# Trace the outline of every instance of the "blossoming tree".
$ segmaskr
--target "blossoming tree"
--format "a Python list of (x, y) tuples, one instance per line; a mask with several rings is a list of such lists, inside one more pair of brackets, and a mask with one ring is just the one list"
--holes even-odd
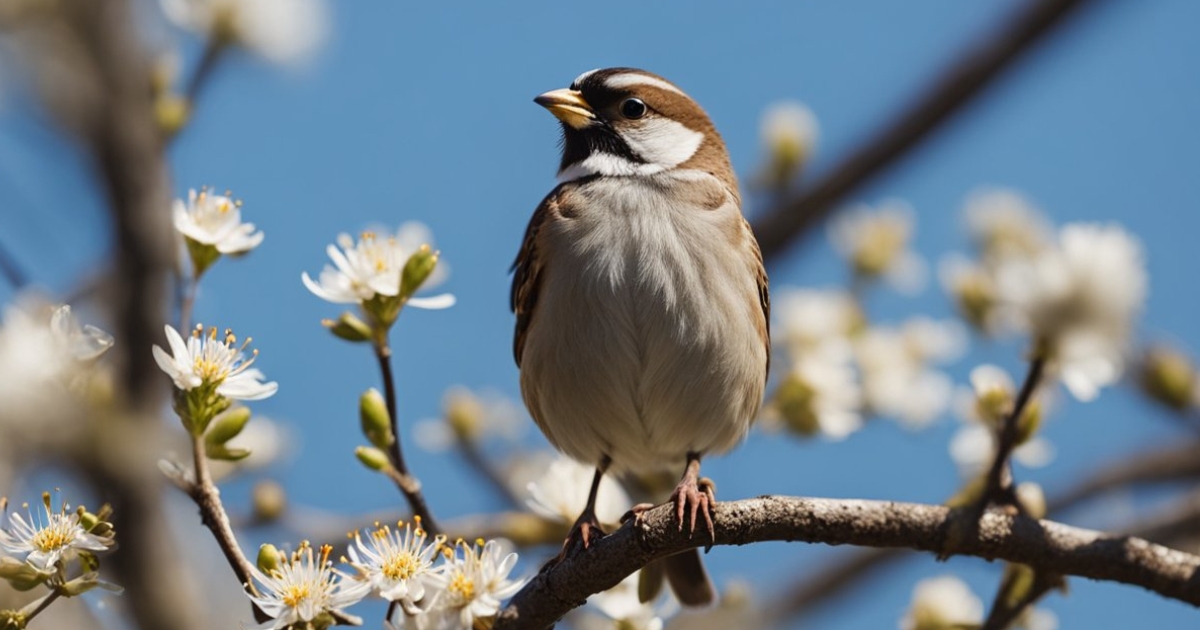
[[(810, 171), (818, 130), (818, 116), (797, 101), (772, 105), (763, 113), (763, 168), (745, 180), (760, 211), (757, 229), (767, 263), (834, 209), (827, 232), (848, 279), (842, 286), (774, 286), (772, 377), (758, 430), (778, 440), (828, 439), (846, 450), (871, 423), (891, 420), (923, 439), (948, 414), (962, 421), (946, 447), (962, 479), (942, 504), (769, 496), (718, 503), (712, 540), (676, 528), (666, 507), (624, 519), (635, 500), (662, 499), (663, 480), (647, 477), (603, 478), (596, 513), (608, 534), (586, 549), (549, 561), (585, 502), (591, 469), (561, 457), (519, 450), (513, 428), (526, 422), (518, 405), (501, 395), (456, 388), (446, 393), (443, 416), (402, 429), (392, 338), (406, 308), (440, 310), (456, 306), (452, 293), (428, 294), (449, 276), (429, 229), (418, 222), (336, 236), (317, 275), (296, 269), (296, 282), (333, 307), (321, 326), (336, 339), (366, 349), (378, 379), (362, 385), (356, 428), (364, 442), (350, 455), (400, 495), (379, 515), (307, 513), (288, 507), (283, 487), (265, 481), (253, 487), (250, 518), (227, 506), (219, 485), (282, 450), (282, 429), (252, 409), (284, 387), (261, 370), (252, 339), (218, 323), (192, 321), (210, 270), (259, 253), (266, 235), (249, 221), (262, 203), (201, 186), (172, 201), (167, 192), (168, 148), (189, 125), (211, 78), (242, 49), (278, 63), (311, 53), (329, 23), (319, 0), (161, 0), (161, 15), (204, 47), (186, 74), (152, 58), (139, 29), (150, 7), (120, 0), (73, 3), (20, 0), (0, 5), (0, 27), (12, 35), (37, 97), (98, 164), (117, 241), (112, 262), (117, 288), (95, 285), (53, 299), (10, 272), (15, 294), (0, 324), (0, 495), (53, 472), (67, 475), (66, 488), (14, 506), (0, 498), (0, 630), (51, 627), (49, 617), (77, 597), (76, 626), (100, 623), (114, 596), (129, 627), (201, 629), (229, 617), (279, 630), (322, 630), (336, 625), (436, 629), (575, 627), (643, 630), (786, 626), (822, 599), (856, 584), (870, 569), (904, 557), (897, 549), (1003, 561), (990, 602), (949, 571), (920, 581), (898, 623), (905, 630), (1056, 628), (1055, 615), (1038, 604), (1077, 576), (1131, 585), (1199, 606), (1193, 499), (1162, 517), (1108, 534), (1050, 520), (1067, 507), (1114, 487), (1195, 477), (1195, 445), (1114, 466), (1070, 492), (1050, 497), (1026, 474), (1053, 461), (1056, 450), (1041, 428), (1064, 405), (1089, 404), (1124, 382), (1187, 419), (1195, 415), (1200, 382), (1190, 359), (1177, 350), (1142, 345), (1137, 324), (1148, 294), (1147, 245), (1116, 222), (1076, 221), (1057, 226), (1022, 193), (1001, 187), (970, 191), (963, 206), (971, 252), (925, 257), (913, 246), (920, 210), (897, 198), (850, 205), (855, 187), (901, 154), (1075, 4), (1060, 0), (1036, 1), (989, 45), (963, 58), (936, 90), (876, 141), (818, 180)], [(718, 606), (696, 614), (651, 586), (655, 561), (697, 546), (741, 545), (769, 541), (802, 541), (868, 548), (842, 563), (798, 573), (792, 596), (770, 600), (741, 582), (725, 583)], [(466, 517), (437, 511), (439, 498), (412, 464), (412, 448), (456, 452), (506, 508)], [(198, 587), (169, 520), (199, 517), (228, 568), (204, 578), (229, 583), (224, 593)], [(883, 320), (869, 308), (872, 295), (925, 291), (932, 275), (956, 308), (958, 317)], [(963, 384), (947, 370), (974, 340), (1000, 340), (997, 363), (1023, 365), (1016, 375), (988, 361), (972, 366)], [(296, 535), (250, 548), (246, 530)], [(186, 497), (190, 510), (173, 509), (163, 496)], [(100, 508), (71, 507), (72, 490)], [(112, 332), (79, 323), (107, 318)], [(506, 466), (503, 449), (519, 454)]]

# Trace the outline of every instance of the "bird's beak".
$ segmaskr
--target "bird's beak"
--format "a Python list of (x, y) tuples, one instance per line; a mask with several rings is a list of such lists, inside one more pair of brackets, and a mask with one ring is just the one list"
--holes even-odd
[(564, 123), (575, 129), (581, 129), (593, 123), (596, 119), (594, 111), (583, 97), (580, 91), (569, 89), (560, 89), (541, 94), (535, 98), (534, 102), (546, 108), (556, 117)]

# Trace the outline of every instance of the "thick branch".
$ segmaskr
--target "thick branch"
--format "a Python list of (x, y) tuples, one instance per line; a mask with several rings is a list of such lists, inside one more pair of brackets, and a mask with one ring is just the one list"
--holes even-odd
[[(1164, 596), (1200, 606), (1199, 557), (1131, 537), (1121, 537), (1047, 521), (1037, 521), (994, 511), (984, 514), (974, 538), (955, 541), (955, 553), (1022, 563), (1045, 571), (1137, 585)], [(943, 550), (956, 523), (969, 515), (940, 506), (876, 501), (767, 497), (716, 504), (715, 545), (741, 545), (766, 541), (799, 541), (879, 547), (903, 547), (938, 553)], [(677, 530), (667, 505), (647, 512), (640, 528), (629, 524), (595, 543), (590, 550), (568, 559), (536, 577), (517, 594), (496, 621), (495, 630), (519, 628), (542, 630), (594, 594), (612, 587), (650, 561), (705, 543)]]
[[(1076, 484), (1048, 500), (1048, 512), (1052, 516), (1071, 509), (1104, 493), (1133, 485), (1176, 481), (1185, 482), (1200, 479), (1200, 442), (1191, 441), (1180, 445), (1172, 445), (1136, 454), (1092, 473)], [(900, 549), (867, 549), (848, 552), (825, 567), (788, 588), (786, 593), (769, 606), (770, 618), (777, 620), (802, 618), (819, 605), (825, 605), (834, 598), (846, 595), (848, 590), (876, 572), (915, 555)], [(1176, 537), (1163, 536), (1164, 530), (1176, 535), (1180, 529), (1200, 533), (1200, 500), (1186, 502), (1195, 511), (1181, 518), (1163, 517), (1161, 526), (1148, 529), (1148, 524), (1136, 525), (1124, 532), (1173, 546)], [(1194, 527), (1186, 529), (1189, 523)]]
[(974, 49), (952, 57), (957, 60), (918, 100), (902, 111), (879, 132), (877, 136), (854, 152), (822, 179), (793, 198), (783, 200), (753, 223), (764, 258), (770, 260), (782, 253), (788, 245), (813, 227), (845, 197), (911, 149), (952, 115), (967, 104), (1074, 9), (1084, 4), (1087, 0), (1034, 0), (1004, 28)]

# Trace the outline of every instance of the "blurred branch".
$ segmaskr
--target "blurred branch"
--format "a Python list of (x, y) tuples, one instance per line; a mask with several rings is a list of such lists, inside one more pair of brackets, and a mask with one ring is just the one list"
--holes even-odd
[(132, 1), (121, 0), (87, 2), (48, 3), (29, 13), (27, 23), (17, 25), (31, 34), (27, 62), (33, 67), (43, 99), (65, 129), (75, 133), (92, 159), (111, 214), (116, 240), (113, 247), (116, 279), (108, 296), (114, 317), (118, 371), (117, 407), (103, 417), (103, 427), (82, 446), (77, 460), (114, 509), (114, 527), (128, 543), (110, 559), (118, 580), (125, 589), (137, 627), (149, 630), (198, 630), (207, 626), (188, 575), (175, 574), (162, 580), (163, 559), (177, 555), (163, 508), (161, 479), (151, 450), (156, 443), (164, 384), (149, 351), (163, 327), (166, 272), (170, 266), (173, 238), (167, 212), (168, 185), (162, 138), (156, 125), (149, 82), (149, 60), (142, 48)]
[[(1127, 536), (1116, 536), (1056, 523), (989, 511), (979, 521), (975, 537), (953, 541), (956, 554), (1021, 563), (1045, 571), (1141, 586), (1164, 596), (1200, 606), (1200, 584), (1192, 578), (1200, 568), (1200, 557)], [(970, 510), (953, 510), (939, 506), (880, 501), (818, 499), (768, 496), (715, 505), (715, 545), (739, 545), (767, 541), (796, 541), (883, 547), (905, 547), (939, 553), (949, 545), (951, 532), (964, 530), (960, 523), (970, 523)], [(661, 506), (645, 513), (641, 526), (631, 524), (594, 543), (588, 551), (573, 556), (539, 574), (516, 595), (498, 617), (494, 630), (518, 628), (542, 630), (594, 594), (612, 587), (649, 562), (705, 543), (676, 528), (670, 506)]]
[(1076, 485), (1049, 499), (1047, 512), (1054, 514), (1070, 509), (1094, 497), (1114, 489), (1136, 484), (1195, 481), (1200, 480), (1200, 441), (1192, 440), (1179, 445), (1174, 445), (1138, 454), (1122, 461), (1109, 465), (1095, 472)]
[(18, 290), (24, 287), (28, 284), (29, 280), (28, 276), (17, 261), (16, 258), (7, 247), (0, 243), (0, 273), (14, 290)]
[(953, 58), (957, 60), (919, 99), (903, 110), (872, 139), (852, 153), (823, 178), (790, 199), (784, 199), (765, 211), (753, 225), (764, 259), (769, 261), (782, 254), (789, 244), (801, 237), (834, 209), (842, 199), (901, 157), (969, 102), (1074, 10), (1085, 4), (1088, 0), (1030, 0), (1026, 7), (992, 38)]

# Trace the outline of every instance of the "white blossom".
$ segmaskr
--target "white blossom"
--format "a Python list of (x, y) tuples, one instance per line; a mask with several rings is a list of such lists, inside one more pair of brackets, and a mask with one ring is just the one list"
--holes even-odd
[(1039, 210), (1017, 191), (1003, 188), (983, 188), (968, 195), (964, 210), (970, 235), (986, 258), (1026, 257), (1037, 254), (1050, 245), (1053, 239), (1052, 227)]
[(83, 393), (90, 378), (100, 374), (93, 362), (113, 345), (112, 336), (93, 326), (81, 326), (74, 317), (69, 306), (50, 306), (36, 297), (22, 296), (16, 304), (6, 306), (0, 332), (0, 401), (0, 424), (11, 423), (14, 428), (26, 427), (26, 420), (37, 419), (39, 437), (45, 439), (59, 434), (49, 428), (52, 420), (68, 417)]
[(967, 584), (955, 576), (947, 575), (919, 581), (915, 587), (910, 607), (899, 623), (900, 630), (956, 630), (960, 628), (977, 626), (983, 622), (984, 607), (982, 601), (972, 592)]
[[(581, 464), (563, 455), (559, 455), (548, 464), (538, 479), (527, 484), (526, 488), (530, 496), (526, 503), (535, 512), (547, 518), (569, 524), (576, 519), (585, 507), (595, 471), (594, 467)], [(595, 508), (597, 518), (603, 523), (616, 524), (633, 503), (623, 487), (611, 477), (604, 475), (599, 486)]]
[[(57, 511), (52, 508), (50, 493), (44, 493), (42, 502), (43, 508), (35, 515), (30, 506), (26, 505), (27, 514), (25, 518), (13, 511), (9, 517), (9, 527), (0, 531), (0, 548), (8, 553), (24, 556), (24, 561), (41, 573), (55, 572), (57, 563), (70, 561), (81, 551), (105, 551), (113, 545), (112, 536), (101, 536), (87, 532), (80, 523), (80, 514), (65, 503)], [(0, 498), (0, 513), (6, 509), (8, 503)]]
[(160, 368), (171, 377), (176, 387), (184, 392), (202, 387), (213, 387), (218, 395), (235, 400), (259, 400), (272, 396), (279, 387), (276, 382), (262, 383), (264, 376), (260, 370), (250, 367), (258, 356), (256, 350), (247, 357), (245, 352), (251, 340), (247, 338), (240, 346), (235, 336), (228, 329), (222, 337), (218, 336), (217, 328), (211, 327), (206, 335), (203, 328), (198, 324), (186, 342), (172, 326), (165, 326), (165, 331), (171, 351), (170, 355), (156, 344), (153, 348), (154, 356)]
[(851, 264), (858, 275), (869, 278), (883, 277), (900, 292), (907, 294), (917, 294), (924, 288), (927, 272), (925, 261), (909, 247), (914, 231), (915, 217), (911, 206), (900, 200), (887, 200), (874, 209), (863, 204), (838, 214), (831, 223), (830, 234), (834, 245)]
[[(960, 428), (952, 438), (949, 447), (950, 454), (964, 476), (969, 477), (980, 473), (990, 465), (995, 454), (995, 434), (993, 430), (978, 424), (967, 424)], [(1015, 461), (1029, 468), (1041, 468), (1052, 462), (1056, 453), (1054, 445), (1044, 438), (1035, 436), (1014, 449), (1012, 456)]]
[[(419, 223), (411, 222), (401, 226), (396, 235), (379, 235), (374, 232), (366, 232), (356, 241), (348, 234), (339, 234), (336, 245), (328, 245), (326, 252), (334, 264), (324, 268), (315, 282), (306, 272), (301, 275), (306, 287), (317, 296), (329, 302), (350, 304), (367, 302), (378, 296), (393, 297), (400, 294), (402, 272), (409, 258), (430, 240), (428, 229)], [(411, 297), (406, 304), (420, 308), (435, 309), (448, 308), (456, 302), (452, 294), (442, 294), (431, 297)], [(422, 286), (429, 287), (436, 285), (445, 275), (444, 266), (440, 264)]]
[(919, 429), (936, 419), (949, 405), (953, 391), (952, 381), (947, 375), (933, 368), (934, 364), (949, 362), (965, 351), (966, 333), (957, 322), (915, 318), (898, 327), (875, 326), (862, 333), (855, 341), (855, 350), (862, 376), (866, 403), (873, 413), (897, 419), (908, 428)]
[(1084, 401), (1093, 399), (1101, 388), (1117, 381), (1123, 372), (1126, 348), (1132, 324), (1146, 297), (1147, 279), (1140, 243), (1118, 226), (1093, 224), (1070, 224), (1061, 229), (1057, 245), (1033, 257), (1007, 261), (996, 271), (1001, 301), (1036, 339), (1047, 346), (1052, 368), (1075, 397)]
[(858, 382), (852, 363), (853, 354), (848, 343), (827, 343), (808, 351), (795, 360), (791, 371), (784, 377), (767, 411), (767, 420), (786, 423), (788, 427), (805, 435), (817, 433), (834, 440), (844, 439), (862, 427), (863, 392)]
[(764, 111), (760, 125), (760, 135), (768, 156), (767, 170), (765, 174), (769, 183), (778, 186), (786, 184), (795, 173), (800, 170), (814, 153), (819, 133), (817, 118), (810, 109), (801, 103), (794, 101), (783, 101), (772, 104)]
[(162, 7), (169, 20), (179, 27), (192, 31), (204, 37), (245, 46), (273, 62), (286, 62), (305, 58), (316, 49), (325, 37), (328, 20), (326, 6), (323, 0), (161, 0)]
[(588, 609), (596, 611), (601, 614), (595, 616), (589, 615), (582, 619), (579, 630), (663, 630), (665, 619), (678, 609), (678, 605), (673, 599), (665, 598), (659, 602), (641, 602), (638, 593), (639, 572), (635, 572), (611, 589), (595, 594), (588, 599)]
[(253, 577), (261, 586), (258, 595), (249, 595), (250, 599), (268, 616), (274, 620), (263, 627), (279, 630), (298, 624), (306, 624), (324, 613), (362, 622), (343, 610), (359, 601), (371, 591), (370, 582), (355, 580), (337, 570), (328, 559), (333, 548), (325, 544), (318, 553), (306, 542), (288, 558), (282, 554), (276, 567), (267, 573), (256, 568)]
[(439, 589), (431, 609), (418, 617), (430, 617), (424, 622), (430, 627), (460, 628), (465, 629), (472, 628), (476, 620), (491, 617), (498, 613), (503, 601), (517, 592), (524, 585), (524, 580), (513, 580), (508, 576), (517, 563), (517, 554), (511, 553), (505, 554), (499, 542), (493, 540), (481, 545), (471, 545), (461, 541), (454, 548), (443, 572), (435, 575)]
[(772, 310), (776, 320), (773, 337), (784, 344), (792, 354), (799, 355), (833, 340), (845, 342), (863, 319), (852, 296), (847, 292), (835, 289), (801, 289), (785, 287), (772, 296)]
[(256, 232), (254, 224), (241, 222), (241, 204), (228, 196), (215, 194), (203, 188), (199, 192), (190, 189), (187, 201), (176, 199), (173, 206), (174, 226), (181, 234), (195, 243), (213, 247), (221, 254), (233, 255), (246, 253), (258, 246), (265, 238), (261, 231)]
[(385, 524), (366, 531), (366, 543), (360, 532), (354, 532), (354, 544), (348, 548), (349, 564), (359, 571), (360, 578), (368, 582), (373, 590), (386, 600), (401, 603), (409, 614), (420, 613), (418, 605), (437, 584), (433, 563), (441, 543), (440, 539), (428, 540), (427, 533), (421, 528), (418, 516), (415, 530), (413, 524), (400, 522), (394, 530)]

